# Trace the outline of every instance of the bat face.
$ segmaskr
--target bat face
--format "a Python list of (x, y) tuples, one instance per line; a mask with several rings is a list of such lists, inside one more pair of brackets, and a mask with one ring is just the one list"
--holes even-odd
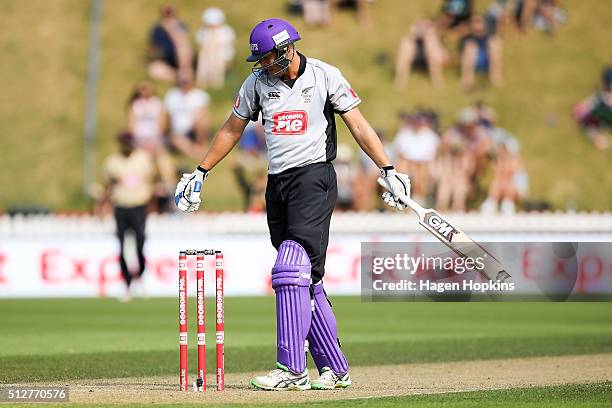
[(484, 258), (485, 269), (479, 272), (485, 275), (488, 279), (504, 281), (510, 277), (496, 258), (474, 241), (466, 234), (456, 228), (442, 217), (439, 213), (432, 209), (427, 209), (419, 214), (420, 224), (429, 231), (434, 234), (437, 238), (460, 256), (474, 258), (480, 257)]
[(451, 224), (443, 218), (440, 214), (433, 210), (426, 210), (421, 219), (421, 223), (425, 228), (429, 230), (437, 236), (439, 240), (445, 241), (449, 243), (453, 242), (453, 239), (458, 235), (463, 233), (457, 229)]

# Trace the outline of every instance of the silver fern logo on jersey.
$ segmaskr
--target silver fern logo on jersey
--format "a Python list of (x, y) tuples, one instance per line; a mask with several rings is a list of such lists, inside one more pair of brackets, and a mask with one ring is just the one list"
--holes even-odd
[(315, 86), (310, 86), (305, 88), (301, 90), (301, 95), (304, 99), (305, 104), (306, 103), (310, 103), (312, 98), (312, 92), (311, 92), (314, 87)]

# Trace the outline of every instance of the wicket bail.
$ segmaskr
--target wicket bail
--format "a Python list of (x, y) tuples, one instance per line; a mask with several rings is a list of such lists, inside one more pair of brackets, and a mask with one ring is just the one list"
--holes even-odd
[(224, 278), (223, 265), (223, 253), (218, 250), (185, 250), (179, 252), (179, 291), (178, 295), (179, 303), (179, 382), (181, 391), (188, 391), (188, 323), (187, 256), (196, 255), (196, 261), (197, 339), (197, 377), (194, 389), (201, 391), (206, 390), (206, 358), (205, 323), (206, 319), (205, 308), (205, 278), (204, 269), (205, 255), (215, 255), (215, 292), (216, 352), (216, 389), (220, 391), (224, 390), (225, 383), (224, 374), (224, 293), (223, 282)]

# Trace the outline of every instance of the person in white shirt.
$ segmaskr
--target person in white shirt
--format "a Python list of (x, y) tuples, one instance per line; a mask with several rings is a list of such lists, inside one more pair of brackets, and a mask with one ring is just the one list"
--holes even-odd
[(402, 126), (398, 133), (394, 142), (395, 150), (397, 154), (397, 166), (398, 170), (412, 176), (413, 182), (412, 187), (413, 195), (417, 201), (425, 200), (429, 192), (431, 177), (431, 165), (435, 158), (439, 142), (439, 137), (432, 128), (426, 115), (422, 112), (417, 112), (412, 115), (407, 115), (402, 118)]
[(149, 82), (143, 80), (137, 87), (129, 103), (128, 112), (129, 129), (133, 135), (136, 147), (147, 151), (153, 159), (161, 178), (155, 187), (155, 202), (157, 211), (170, 211), (169, 204), (172, 190), (176, 182), (176, 169), (170, 154), (167, 150), (163, 134), (166, 123), (166, 113), (161, 99), (155, 95), (153, 85)]
[(210, 118), (209, 109), (210, 97), (205, 91), (195, 88), (192, 74), (186, 73), (178, 76), (178, 86), (171, 89), (166, 93), (164, 100), (164, 104), (169, 116), (169, 139), (171, 146), (186, 156), (199, 159), (203, 154), (208, 136), (210, 124)]
[(200, 46), (198, 57), (196, 80), (197, 84), (206, 89), (217, 89), (222, 88), (224, 84), (225, 74), (234, 56), (235, 51), (234, 49), (235, 31), (227, 24), (225, 24), (225, 15), (221, 9), (214, 7), (209, 7), (202, 14), (203, 27), (199, 29), (196, 35), (196, 40)]

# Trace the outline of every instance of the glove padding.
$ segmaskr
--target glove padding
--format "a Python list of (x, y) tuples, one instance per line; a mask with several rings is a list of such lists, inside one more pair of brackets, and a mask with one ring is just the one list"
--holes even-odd
[(378, 180), (381, 185), (388, 191), (382, 194), (382, 200), (390, 206), (399, 210), (404, 210), (407, 206), (400, 198), (401, 196), (410, 197), (410, 179), (406, 174), (398, 173), (392, 168), (390, 169), (381, 169), (381, 176)]
[(206, 178), (207, 174), (197, 168), (192, 174), (184, 174), (178, 184), (175, 193), (175, 203), (178, 209), (187, 212), (193, 212), (199, 209), (201, 202), (200, 195), (205, 177)]

